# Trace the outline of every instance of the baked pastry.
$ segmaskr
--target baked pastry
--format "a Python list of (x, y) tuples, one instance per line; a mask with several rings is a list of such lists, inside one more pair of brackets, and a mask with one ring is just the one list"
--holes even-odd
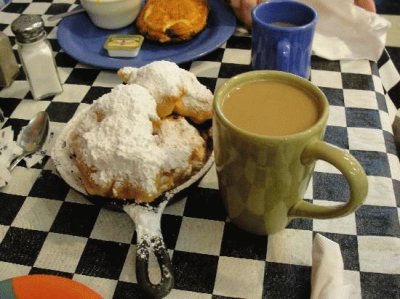
[(209, 11), (208, 3), (207, 0), (147, 0), (136, 21), (136, 26), (140, 33), (144, 35), (146, 38), (163, 43), (168, 42), (173, 42), (189, 40), (205, 28)]
[(167, 61), (155, 61), (139, 68), (129, 67), (122, 68), (118, 71), (118, 75), (124, 83), (133, 84), (137, 84), (146, 88), (155, 99), (157, 103), (157, 112), (159, 117), (163, 118), (170, 115), (174, 112), (182, 116), (187, 117), (196, 124), (202, 123), (212, 118), (212, 108), (213, 96), (212, 92), (199, 82), (194, 74), (181, 68), (175, 63)]
[(66, 138), (66, 145), (76, 166), (85, 189), (89, 194), (124, 199), (134, 199), (139, 202), (149, 202), (160, 196), (163, 192), (176, 186), (189, 177), (204, 165), (206, 158), (206, 145), (196, 128), (187, 122), (185, 118), (178, 116), (160, 119), (156, 112), (156, 101), (145, 88), (137, 84), (127, 85), (120, 84), (109, 93), (104, 95), (94, 102)]

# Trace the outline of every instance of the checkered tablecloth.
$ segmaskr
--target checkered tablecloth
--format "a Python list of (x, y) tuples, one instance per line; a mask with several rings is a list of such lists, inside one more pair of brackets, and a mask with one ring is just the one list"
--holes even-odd
[[(308, 298), (310, 294), (311, 252), (313, 236), (318, 232), (339, 244), (343, 255), (346, 282), (353, 285), (352, 298), (400, 298), (400, 165), (394, 142), (382, 78), (389, 58), (378, 64), (367, 61), (327, 61), (313, 56), (311, 80), (325, 92), (331, 105), (325, 140), (350, 151), (365, 168), (369, 183), (369, 193), (365, 204), (353, 214), (343, 218), (331, 220), (298, 219), (293, 221), (284, 231), (268, 237), (254, 236), (239, 230), (228, 221), (219, 196), (214, 167), (188, 197), (168, 206), (162, 218), (162, 231), (172, 259), (177, 284), (167, 298)], [(27, 274), (42, 273), (60, 275), (83, 283), (96, 290), (106, 298), (144, 298), (137, 284), (135, 269), (136, 238), (133, 223), (127, 215), (98, 207), (73, 190), (57, 175), (51, 158), (47, 156), (41, 163), (28, 169), (23, 162), (13, 172), (13, 178), (7, 187), (0, 190), (0, 280)], [(80, 64), (60, 49), (56, 39), (56, 27), (46, 22), (46, 29), (54, 51), (64, 89), (63, 93), (51, 99), (34, 102), (23, 72), (9, 88), (0, 90), (0, 106), (7, 118), (2, 127), (12, 126), (16, 134), (37, 111), (46, 110), (50, 116), (51, 124), (50, 144), (77, 110), (91, 103), (120, 82), (115, 73)], [(250, 70), (250, 37), (238, 31), (225, 44), (208, 55), (197, 60), (180, 66), (196, 74), (200, 81), (213, 90), (233, 75)], [(349, 193), (345, 180), (336, 169), (323, 162), (318, 162), (305, 198), (316, 203), (329, 205), (345, 201)], [(50, 15), (68, 10), (75, 2), (66, 0), (43, 1), (17, 0), (7, 6), (0, 14), (0, 29), (15, 42), (9, 24), (21, 14), (37, 14)]]

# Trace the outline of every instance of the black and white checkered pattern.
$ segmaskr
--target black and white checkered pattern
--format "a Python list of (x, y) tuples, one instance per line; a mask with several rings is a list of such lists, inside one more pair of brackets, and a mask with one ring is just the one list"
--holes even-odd
[[(350, 151), (364, 167), (368, 176), (369, 192), (366, 202), (358, 211), (344, 218), (329, 220), (296, 219), (284, 231), (268, 237), (254, 236), (239, 230), (228, 221), (220, 199), (214, 167), (207, 175), (196, 190), (187, 197), (168, 206), (162, 218), (162, 229), (166, 244), (172, 257), (176, 283), (168, 298), (308, 298), (310, 294), (311, 248), (314, 234), (318, 232), (339, 243), (343, 256), (346, 282), (354, 286), (351, 298), (400, 298), (400, 165), (395, 147), (382, 79), (386, 62), (379, 64), (366, 61), (328, 61), (313, 57), (311, 80), (325, 92), (331, 105), (325, 140)], [(135, 269), (136, 238), (132, 221), (126, 214), (103, 209), (89, 202), (57, 176), (51, 158), (47, 156), (41, 164), (26, 169), (23, 163), (13, 171), (13, 179), (8, 186), (0, 190), (0, 280), (25, 274), (46, 273), (67, 277), (83, 283), (96, 290), (106, 298), (144, 298), (137, 284)], [(17, 133), (37, 111), (46, 110), (50, 115), (53, 140), (76, 111), (108, 91), (120, 82), (114, 72), (104, 71), (80, 64), (61, 50), (56, 39), (56, 23), (45, 22), (65, 90), (62, 94), (46, 100), (34, 101), (22, 71), (12, 86), (0, 91), (0, 106), (7, 118), (2, 127), (11, 126)], [(206, 56), (181, 66), (197, 75), (200, 81), (213, 90), (233, 75), (250, 70), (250, 36), (238, 31), (224, 45)], [(344, 201), (349, 196), (345, 180), (336, 169), (324, 162), (318, 162), (305, 198), (316, 203), (329, 205)], [(0, 14), (0, 29), (15, 42), (9, 24), (21, 14), (42, 14), (46, 21), (46, 16), (65, 11), (76, 5), (75, 1), (67, 0), (42, 1), (18, 0), (6, 6)]]

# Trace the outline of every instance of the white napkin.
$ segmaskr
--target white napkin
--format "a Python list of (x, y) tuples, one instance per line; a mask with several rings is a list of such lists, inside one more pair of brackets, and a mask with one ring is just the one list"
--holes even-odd
[(22, 150), (16, 143), (13, 139), (14, 135), (13, 129), (9, 126), (0, 130), (0, 187), (4, 187), (8, 182), (11, 178), (10, 172), (8, 171), (8, 167), (13, 159), (18, 155), (22, 153)]
[(387, 32), (391, 25), (389, 21), (378, 15), (355, 5), (353, 0), (297, 0), (313, 7), (318, 12), (319, 16), (312, 48), (313, 54), (329, 60), (364, 59), (375, 61), (379, 59), (385, 46)]
[(352, 288), (352, 284), (345, 284), (343, 276), (344, 270), (343, 262), (340, 248), (338, 244), (319, 234), (316, 234), (313, 242), (312, 253), (312, 263), (311, 286), (312, 289), (311, 294), (311, 299), (343, 299), (350, 298)]

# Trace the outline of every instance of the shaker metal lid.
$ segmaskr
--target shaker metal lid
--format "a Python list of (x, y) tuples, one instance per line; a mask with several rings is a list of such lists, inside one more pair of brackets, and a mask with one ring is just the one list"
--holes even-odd
[(36, 41), (42, 38), (46, 33), (44, 29), (44, 22), (40, 15), (22, 15), (12, 22), (11, 27), (12, 32), (14, 33), (18, 42), (23, 43), (28, 43)]

